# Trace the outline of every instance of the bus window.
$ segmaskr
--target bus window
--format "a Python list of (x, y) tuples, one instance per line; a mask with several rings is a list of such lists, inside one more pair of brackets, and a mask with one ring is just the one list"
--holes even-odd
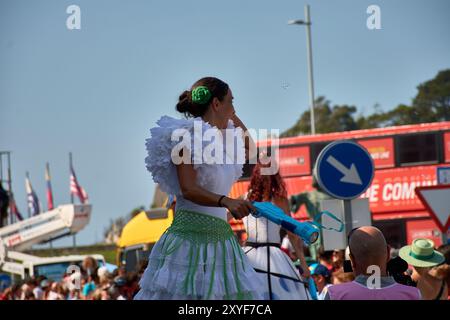
[(378, 228), (382, 232), (386, 239), (387, 244), (394, 248), (398, 249), (402, 247), (407, 242), (406, 235), (406, 225), (405, 220), (378, 220), (373, 222), (373, 225)]
[(310, 149), (311, 169), (313, 169), (316, 161), (320, 153), (328, 144), (332, 142), (333, 141), (329, 141), (327, 142), (323, 142), (315, 143), (311, 144)]
[(34, 277), (43, 276), (54, 281), (61, 281), (68, 268), (71, 264), (75, 264), (72, 262), (62, 262), (58, 263), (51, 263), (47, 264), (37, 265), (34, 268)]
[(137, 271), (140, 267), (143, 262), (148, 260), (149, 255), (152, 248), (154, 244), (147, 244), (145, 245), (141, 245), (135, 246), (125, 249), (122, 253), (121, 261), (125, 266), (127, 272)]
[(134, 249), (130, 250), (127, 250), (125, 253), (125, 260), (126, 262), (125, 267), (127, 272), (135, 271), (136, 267), (137, 269), (138, 259), (138, 252), (137, 254), (138, 249)]
[(374, 138), (366, 139), (356, 141), (365, 148), (370, 154), (374, 162), (375, 168), (387, 168), (395, 166), (394, 147), (394, 142), (393, 138), (389, 137), (390, 138), (380, 138), (382, 139)]
[(438, 143), (439, 140), (437, 134), (433, 133), (427, 133), (423, 134), (401, 135), (396, 138), (397, 150), (398, 158), (398, 162), (400, 166), (411, 165), (423, 163), (435, 163), (439, 162)]

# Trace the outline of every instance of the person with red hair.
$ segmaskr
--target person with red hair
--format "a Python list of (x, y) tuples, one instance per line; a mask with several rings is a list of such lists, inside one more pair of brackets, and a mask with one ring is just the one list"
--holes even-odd
[[(248, 235), (247, 241), (243, 249), (261, 280), (265, 283), (266, 289), (264, 293), (264, 299), (277, 300), (306, 300), (311, 298), (305, 285), (306, 281), (299, 273), (297, 269), (292, 262), (290, 257), (280, 249), (280, 226), (263, 217), (257, 218), (249, 215), (242, 219)], [(253, 171), (250, 184), (248, 188), (247, 200), (254, 201), (267, 201), (271, 202), (279, 207), (288, 215), (290, 214), (289, 205), (285, 183), (278, 172), (272, 175), (262, 175), (261, 168), (265, 166), (259, 162), (255, 167)], [(296, 254), (304, 271), (304, 276), (309, 276), (309, 271), (303, 253), (303, 242), (298, 236), (288, 231), (288, 236), (293, 245)]]

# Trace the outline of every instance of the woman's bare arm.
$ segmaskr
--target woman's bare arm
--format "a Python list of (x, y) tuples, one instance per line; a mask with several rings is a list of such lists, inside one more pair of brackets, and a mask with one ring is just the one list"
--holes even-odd
[[(302, 239), (297, 235), (291, 232), (286, 230), (289, 239), (294, 248), (296, 255), (300, 262), (303, 272), (302, 276), (306, 277), (310, 277), (310, 272), (305, 258), (303, 250), (304, 244)], [(274, 203), (284, 211), (286, 215), (290, 216), (290, 212), (289, 201), (285, 198), (274, 198)]]
[[(223, 195), (211, 192), (203, 188), (196, 183), (196, 172), (192, 164), (181, 164), (176, 166), (180, 187), (183, 197), (188, 200), (200, 205), (214, 207), (219, 207), (219, 200)], [(235, 218), (240, 219), (248, 215), (251, 211), (255, 209), (249, 201), (244, 200), (232, 199), (226, 196), (221, 201), (222, 206), (227, 208)]]
[[(239, 127), (243, 130), (244, 136), (244, 141), (246, 153), (246, 160), (248, 161), (250, 156), (256, 156), (257, 151), (256, 146), (256, 145), (247, 128), (237, 115), (236, 112), (232, 117), (231, 119), (234, 123), (235, 127)], [(254, 154), (250, 154), (251, 151), (254, 151)]]

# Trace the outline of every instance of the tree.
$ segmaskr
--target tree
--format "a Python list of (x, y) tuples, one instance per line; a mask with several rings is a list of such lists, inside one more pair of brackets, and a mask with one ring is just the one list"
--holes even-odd
[[(340, 105), (336, 105), (330, 108), (330, 102), (322, 96), (316, 99), (315, 106), (315, 115), (316, 133), (322, 133), (346, 131), (360, 129), (365, 129), (412, 124), (442, 121), (450, 121), (450, 68), (439, 72), (436, 77), (417, 86), (418, 92), (411, 105), (400, 104), (395, 108), (386, 112), (381, 111), (378, 105), (375, 105), (375, 112), (368, 116), (359, 115), (356, 119), (354, 115), (358, 109), (354, 106)], [(280, 137), (294, 136), (304, 134), (310, 134), (311, 130), (310, 123), (310, 111), (305, 111), (297, 122), (290, 128), (281, 134)]]
[[(358, 128), (353, 116), (357, 109), (355, 106), (342, 105), (336, 105), (330, 108), (330, 101), (326, 100), (322, 95), (315, 100), (315, 107), (314, 111), (316, 128), (316, 133), (326, 133), (330, 132), (354, 130)], [(304, 112), (294, 126), (282, 133), (279, 137), (285, 137), (303, 134), (308, 134), (311, 132), (310, 119), (310, 110)]]
[(435, 78), (419, 85), (417, 88), (419, 92), (413, 101), (413, 106), (419, 117), (421, 122), (450, 121), (450, 68), (439, 72)]

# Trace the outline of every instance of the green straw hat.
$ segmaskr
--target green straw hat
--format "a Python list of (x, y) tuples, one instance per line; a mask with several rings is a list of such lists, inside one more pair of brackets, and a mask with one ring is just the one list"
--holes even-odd
[(399, 256), (409, 264), (416, 267), (432, 267), (440, 264), (444, 262), (445, 260), (444, 256), (439, 252), (434, 249), (434, 243), (431, 239), (419, 238), (412, 241), (412, 245), (408, 245), (401, 248), (399, 252)]

